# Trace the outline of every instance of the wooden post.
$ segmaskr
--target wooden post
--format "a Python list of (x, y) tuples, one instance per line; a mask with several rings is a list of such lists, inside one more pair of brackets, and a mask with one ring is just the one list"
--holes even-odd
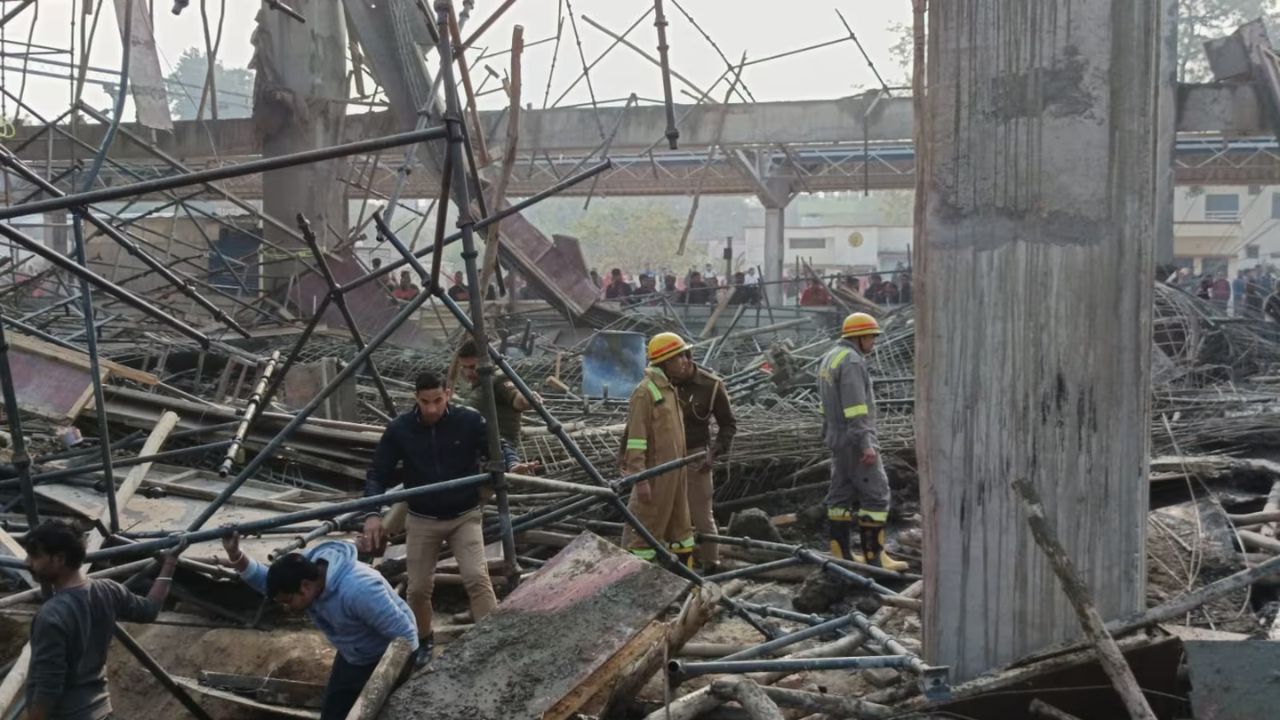
[(1081, 720), (1076, 716), (1065, 712), (1037, 698), (1032, 701), (1029, 706), (1028, 711), (1031, 716), (1048, 720)]
[(412, 651), (408, 642), (402, 638), (396, 638), (387, 648), (377, 666), (347, 716), (347, 720), (373, 720), (377, 717), (386, 701), (397, 685), (412, 655)]
[(1012, 485), (1022, 499), (1027, 515), (1027, 522), (1037, 543), (1050, 563), (1079, 619), (1080, 624), (1089, 640), (1094, 646), (1103, 669), (1114, 685), (1131, 717), (1135, 720), (1157, 720), (1124, 657), (1094, 604), (1089, 586), (1081, 578), (1071, 558), (1058, 540), (1054, 524), (1047, 516), (1038, 494), (1029, 482), (1018, 478)]
[[(506, 138), (499, 177), (493, 189), (488, 207), (490, 214), (500, 210), (505, 200), (506, 191), (513, 171), (518, 149), (519, 126), (522, 83), (521, 76), (521, 60), (523, 48), (523, 26), (515, 25), (512, 32), (510, 78), (509, 83), (503, 83), (508, 86), (509, 102)], [(480, 292), (486, 293), (497, 267), (500, 243), (500, 222), (492, 225), (485, 232), (486, 244), (481, 271)], [(513, 293), (513, 288), (508, 288), (508, 293)]]
[(1050, 564), (1035, 548), (1007, 482), (1023, 477), (1042, 492), (1063, 544), (1094, 591), (1099, 612), (1110, 619), (1140, 610), (1145, 598), (1145, 532), (1148, 508), (1149, 392), (1159, 147), (1157, 143), (1162, 12), (1158, 1), (952, 0), (929, 3), (927, 73), (917, 171), (924, 184), (921, 222), (916, 223), (916, 429), (924, 534), (924, 657), (930, 664), (951, 666), (958, 682), (1079, 633), (1070, 604), (1058, 589)]

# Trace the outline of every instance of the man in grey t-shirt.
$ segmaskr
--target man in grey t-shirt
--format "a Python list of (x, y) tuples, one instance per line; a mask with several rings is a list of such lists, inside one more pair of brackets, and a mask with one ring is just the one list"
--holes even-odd
[(28, 568), (36, 580), (53, 588), (53, 594), (41, 607), (32, 621), (30, 638), (31, 655), (26, 688), (27, 720), (104, 720), (112, 717), (105, 673), (105, 663), (116, 620), (145, 623), (154, 621), (163, 607), (181, 548), (163, 555), (161, 570), (147, 597), (137, 596), (113, 580), (88, 579), (81, 568), (85, 555), (83, 535), (70, 525), (59, 521), (46, 521), (24, 537)]

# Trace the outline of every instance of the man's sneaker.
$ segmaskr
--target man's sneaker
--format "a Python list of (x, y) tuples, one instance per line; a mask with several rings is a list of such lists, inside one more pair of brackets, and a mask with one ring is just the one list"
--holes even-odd
[(421, 669), (431, 662), (433, 656), (434, 640), (433, 635), (429, 635), (419, 640), (419, 647), (416, 652), (414, 665), (416, 669)]

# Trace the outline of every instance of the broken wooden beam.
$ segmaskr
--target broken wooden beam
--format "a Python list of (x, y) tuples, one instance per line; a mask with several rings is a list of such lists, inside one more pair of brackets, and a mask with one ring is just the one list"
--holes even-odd
[(402, 679), (413, 653), (408, 641), (403, 638), (395, 638), (384, 652), (382, 657), (347, 716), (347, 720), (373, 720), (377, 718), (390, 695)]
[(1065, 712), (1037, 698), (1032, 700), (1027, 710), (1031, 716), (1048, 720), (1081, 720), (1076, 716)]
[(763, 689), (750, 679), (743, 677), (720, 678), (710, 684), (712, 694), (725, 701), (736, 701), (753, 720), (785, 720), (777, 704), (766, 695)]
[(1079, 619), (1083, 631), (1095, 648), (1101, 665), (1115, 687), (1131, 718), (1135, 720), (1156, 720), (1156, 717), (1114, 639), (1105, 627), (1105, 623), (1093, 602), (1091, 590), (1081, 577), (1074, 563), (1058, 540), (1053, 523), (1046, 514), (1036, 489), (1026, 479), (1015, 479), (1012, 486), (1021, 499), (1027, 515), (1027, 522), (1037, 543), (1050, 563)]

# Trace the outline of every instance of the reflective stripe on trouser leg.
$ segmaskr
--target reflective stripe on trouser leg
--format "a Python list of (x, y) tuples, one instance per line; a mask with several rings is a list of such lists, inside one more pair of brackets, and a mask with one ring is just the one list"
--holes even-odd
[(695, 539), (691, 533), (687, 538), (669, 544), (669, 550), (676, 555), (677, 559), (688, 567), (692, 569), (695, 546)]

